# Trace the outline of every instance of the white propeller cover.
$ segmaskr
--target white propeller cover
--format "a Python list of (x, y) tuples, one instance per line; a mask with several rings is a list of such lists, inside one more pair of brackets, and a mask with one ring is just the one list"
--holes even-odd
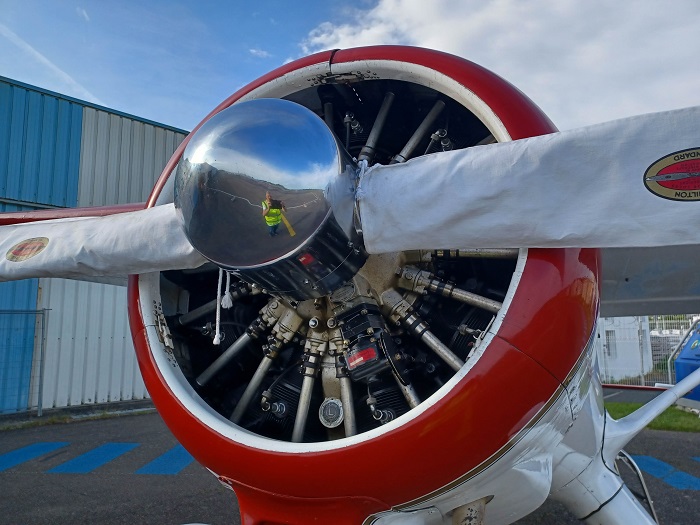
[(401, 251), (410, 249), (532, 247), (564, 248), (569, 247), (640, 247), (700, 244), (700, 107), (639, 116), (548, 135), (424, 156), (401, 164), (371, 167), (362, 177), (358, 194), (365, 245), (370, 253)]
[(123, 277), (127, 275), (179, 268), (183, 269), (198, 267), (206, 261), (190, 244), (184, 234), (172, 203), (138, 211), (102, 217), (64, 219), (29, 223), (3, 227), (0, 242), (0, 281), (4, 281), (35, 277), (54, 277), (78, 279), (89, 277)]

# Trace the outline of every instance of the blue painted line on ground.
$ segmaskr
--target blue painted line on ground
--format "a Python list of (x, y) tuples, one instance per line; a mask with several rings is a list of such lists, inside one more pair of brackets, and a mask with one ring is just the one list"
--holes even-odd
[(138, 446), (138, 443), (108, 443), (101, 446), (56, 467), (48, 471), (50, 473), (88, 473), (113, 460)]
[(691, 475), (676, 469), (672, 466), (655, 458), (648, 456), (633, 456), (633, 458), (641, 470), (656, 478), (661, 480), (675, 488), (681, 490), (700, 490), (700, 478)]
[(31, 460), (68, 445), (70, 443), (64, 442), (44, 442), (37, 443), (0, 455), (0, 472), (16, 466), (27, 461)]
[(167, 475), (176, 475), (195, 460), (181, 445), (178, 445), (136, 471), (136, 474)]

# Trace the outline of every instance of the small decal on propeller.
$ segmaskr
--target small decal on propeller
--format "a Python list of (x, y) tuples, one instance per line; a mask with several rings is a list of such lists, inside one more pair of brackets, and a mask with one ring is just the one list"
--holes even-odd
[(646, 171), (644, 175), (644, 184), (649, 191), (662, 198), (679, 201), (700, 201), (700, 148), (691, 148), (666, 155), (652, 164)]
[(37, 255), (43, 251), (49, 243), (49, 239), (45, 237), (38, 237), (36, 238), (27, 239), (13, 246), (6, 254), (6, 259), (12, 262), (21, 262), (29, 259)]

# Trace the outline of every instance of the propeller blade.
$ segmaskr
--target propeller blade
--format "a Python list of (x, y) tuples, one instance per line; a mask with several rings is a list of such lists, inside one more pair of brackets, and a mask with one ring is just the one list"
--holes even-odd
[(80, 279), (88, 277), (119, 277), (161, 270), (193, 268), (201, 265), (207, 261), (194, 249), (186, 238), (172, 203), (138, 211), (101, 217), (67, 219), (3, 226), (0, 241), (0, 281), (5, 281), (36, 277), (50, 277)]
[[(509, 142), (429, 155), (401, 164), (373, 166), (362, 174), (358, 191), (359, 208), (366, 247), (370, 253), (392, 252), (412, 249), (538, 247), (641, 247), (700, 244), (700, 176), (687, 176), (700, 172), (700, 106), (686, 109), (634, 117), (569, 131)], [(669, 173), (683, 173), (684, 177), (657, 177)]]

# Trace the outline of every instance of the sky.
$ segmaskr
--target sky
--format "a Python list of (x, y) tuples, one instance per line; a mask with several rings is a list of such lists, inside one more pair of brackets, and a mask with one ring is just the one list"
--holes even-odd
[(696, 0), (563, 0), (295, 0), (219, 1), (207, 0), (0, 0), (0, 76), (60, 93), (188, 131), (230, 94), (267, 72), (287, 62), (321, 50), (383, 44), (411, 45), (438, 49), (470, 59), (504, 77), (533, 99), (562, 131), (637, 114), (700, 105), (700, 3)]

